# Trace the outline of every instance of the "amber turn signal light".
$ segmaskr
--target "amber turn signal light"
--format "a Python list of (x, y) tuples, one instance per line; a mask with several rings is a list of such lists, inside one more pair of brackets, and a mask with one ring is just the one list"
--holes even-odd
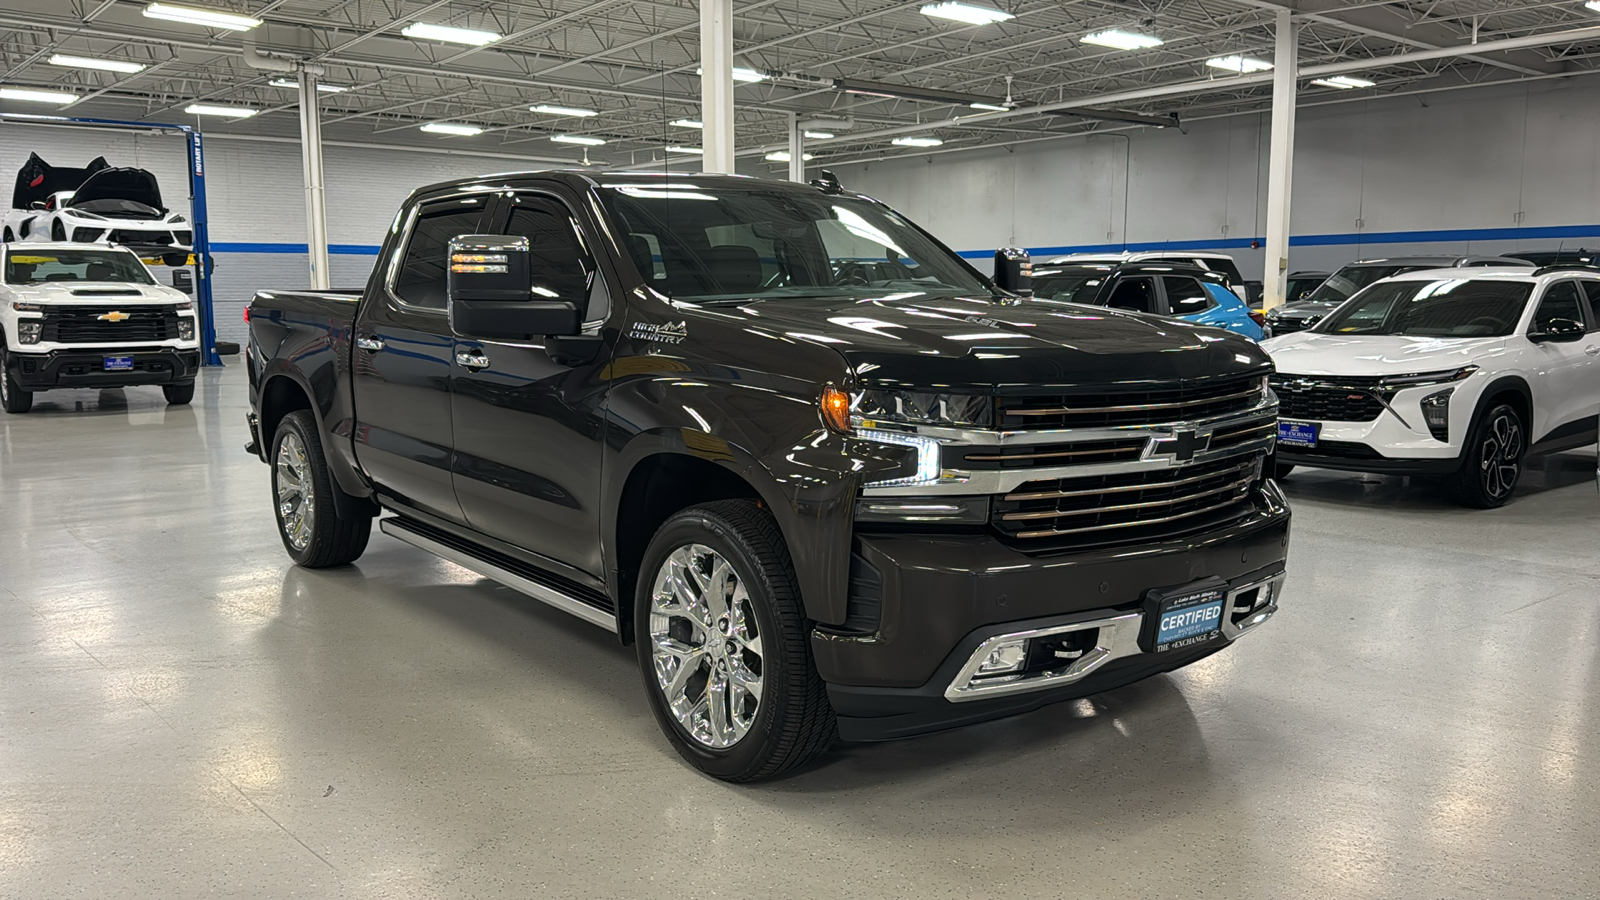
[(850, 424), (850, 398), (846, 392), (836, 387), (828, 386), (822, 392), (819, 403), (821, 416), (828, 429), (839, 434), (849, 434), (852, 430)]

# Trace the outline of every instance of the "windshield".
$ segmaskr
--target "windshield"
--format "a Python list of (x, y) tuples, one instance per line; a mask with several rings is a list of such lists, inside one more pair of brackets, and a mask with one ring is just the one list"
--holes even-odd
[(1325, 302), (1332, 303), (1341, 302), (1365, 287), (1390, 276), (1415, 269), (1415, 266), (1385, 265), (1351, 265), (1341, 269), (1305, 298), (1308, 302)]
[(879, 296), (883, 291), (991, 294), (990, 284), (952, 252), (884, 206), (860, 198), (789, 190), (727, 189), (674, 180), (670, 182), (606, 185), (598, 191), (638, 268), (653, 288), (675, 299), (708, 302), (790, 297)]
[(7, 248), (4, 281), (14, 285), (50, 282), (108, 282), (150, 284), (156, 283), (139, 259), (131, 253), (118, 250), (58, 250), (40, 251)]
[(1448, 279), (1444, 280), (1408, 280), (1375, 285), (1363, 291), (1326, 318), (1315, 329), (1318, 333), (1434, 337), (1490, 337), (1511, 335), (1533, 290), (1530, 282)]
[(1050, 269), (1036, 269), (1033, 275), (1032, 286), (1035, 298), (1092, 305), (1109, 270), (1105, 269), (1078, 269), (1072, 270)]

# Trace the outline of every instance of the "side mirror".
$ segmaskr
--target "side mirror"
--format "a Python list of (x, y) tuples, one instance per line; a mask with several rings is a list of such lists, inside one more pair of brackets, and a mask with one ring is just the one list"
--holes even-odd
[(194, 292), (194, 284), (193, 273), (185, 269), (175, 269), (172, 273), (172, 286), (186, 294), (192, 295)]
[(1534, 332), (1529, 334), (1529, 339), (1536, 343), (1552, 342), (1557, 343), (1575, 342), (1581, 340), (1587, 332), (1581, 323), (1565, 318), (1551, 318), (1542, 332)]
[(449, 317), (453, 332), (459, 336), (495, 340), (530, 340), (550, 335), (576, 335), (582, 330), (579, 304), (572, 299), (536, 299), (531, 277), (529, 240), (525, 237), (505, 235), (464, 235), (451, 239), (448, 249), (447, 290)]
[(1023, 297), (1031, 297), (1033, 293), (1031, 283), (1032, 271), (1031, 258), (1026, 250), (1018, 248), (1004, 248), (996, 251), (994, 259), (994, 283), (1002, 289)]
[(36, 200), (29, 204), (29, 209), (37, 211), (42, 211), (48, 208), (47, 202), (42, 200)]

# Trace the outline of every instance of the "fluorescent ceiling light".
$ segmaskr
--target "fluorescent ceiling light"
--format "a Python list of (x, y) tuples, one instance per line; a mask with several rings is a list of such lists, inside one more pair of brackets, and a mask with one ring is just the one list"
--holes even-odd
[(4, 87), (0, 87), (0, 98), (25, 101), (53, 103), (64, 105), (74, 102), (78, 99), (77, 95), (67, 92)]
[(425, 132), (461, 136), (474, 136), (482, 133), (483, 127), (465, 124), (440, 122), (434, 122), (421, 125), (419, 129)]
[[(766, 155), (764, 158), (768, 161), (777, 162), (789, 162), (791, 158), (789, 151), (776, 151)], [(809, 161), (815, 158), (813, 155), (808, 153), (802, 153), (802, 161)]]
[(933, 147), (942, 145), (943, 141), (941, 139), (932, 137), (914, 137), (909, 136), (894, 138), (891, 143), (898, 146), (915, 147)]
[(131, 74), (139, 72), (146, 68), (144, 64), (126, 61), (99, 59), (55, 54), (48, 59), (48, 63), (56, 66), (116, 72), (126, 74)]
[(570, 117), (591, 117), (599, 115), (598, 111), (581, 108), (568, 107), (546, 104), (541, 104), (530, 107), (530, 111), (543, 114)]
[(143, 11), (143, 16), (196, 25), (239, 31), (247, 31), (262, 25), (262, 20), (245, 15), (215, 10), (194, 8), (163, 3), (150, 3)]
[(823, 140), (835, 138), (835, 134), (827, 132), (815, 131), (803, 131), (804, 138), (811, 139)]
[[(1313, 80), (1312, 84), (1328, 87), (1343, 89), (1364, 88), (1374, 87), (1374, 83), (1363, 79), (1346, 76), (1337, 76), (1329, 78)], [(1600, 4), (1600, 0), (1594, 1)]]
[[(678, 119), (670, 122), (669, 124), (676, 127), (699, 129), (703, 129), (703, 124), (701, 121), (689, 119)], [(1600, 3), (1600, 0), (1595, 1)]]
[(1207, 60), (1206, 66), (1245, 74), (1270, 70), (1274, 67), (1272, 63), (1236, 55), (1231, 56), (1214, 58)]
[(412, 24), (402, 29), (401, 34), (411, 38), (477, 46), (485, 45), (501, 39), (502, 35), (496, 32), (454, 27), (421, 22)]
[(953, 0), (946, 0), (946, 2), (932, 3), (921, 7), (920, 12), (927, 16), (952, 20), (975, 25), (993, 24), (1015, 18), (1014, 15), (994, 8), (971, 5)]
[(1009, 108), (1003, 105), (975, 102), (969, 104), (969, 108), (992, 111), (1008, 111)]
[(1594, 12), (1600, 13), (1600, 0), (1590, 0), (1585, 5), (1586, 8)]
[(553, 142), (575, 144), (587, 146), (600, 146), (607, 143), (604, 139), (596, 137), (581, 135), (557, 134), (550, 137)]
[[(268, 82), (272, 86), (287, 89), (299, 90), (299, 81), (286, 78), (277, 78)], [(318, 82), (316, 87), (319, 92), (328, 93), (340, 93), (348, 91), (349, 87)]]
[(684, 145), (669, 145), (664, 148), (666, 152), (695, 155), (703, 155), (703, 148)]
[[(759, 71), (753, 69), (741, 67), (732, 67), (732, 77), (734, 81), (740, 82), (751, 83), (760, 82), (766, 80), (766, 75)], [(696, 72), (697, 76), (703, 76), (703, 69), (697, 67)]]
[(1123, 50), (1132, 50), (1147, 49), (1160, 46), (1165, 42), (1157, 37), (1118, 30), (1110, 30), (1088, 35), (1079, 40), (1083, 43)]
[(185, 112), (192, 115), (205, 115), (236, 118), (247, 118), (257, 114), (259, 110), (243, 107), (229, 106), (195, 103), (185, 108)]

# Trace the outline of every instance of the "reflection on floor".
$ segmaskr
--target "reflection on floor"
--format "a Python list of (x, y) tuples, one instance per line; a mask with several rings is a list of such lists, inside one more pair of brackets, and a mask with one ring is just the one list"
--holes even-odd
[(317, 573), (290, 568), (272, 530), (266, 467), (244, 455), (244, 379), (238, 366), (205, 377), (193, 407), (165, 407), (156, 388), (42, 394), (32, 414), (0, 417), (0, 889), (3, 897), (843, 897), (1600, 897), (1600, 515), (1592, 450), (1567, 454), (1532, 472), (1511, 506), (1486, 513), (1455, 508), (1435, 485), (1302, 469), (1286, 482), (1297, 516), (1285, 611), (1257, 635), (1187, 671), (1002, 722), (891, 744), (841, 747), (819, 766), (777, 784), (737, 789), (701, 778), (676, 761), (647, 712), (632, 654), (606, 634), (379, 535), (357, 567)]

